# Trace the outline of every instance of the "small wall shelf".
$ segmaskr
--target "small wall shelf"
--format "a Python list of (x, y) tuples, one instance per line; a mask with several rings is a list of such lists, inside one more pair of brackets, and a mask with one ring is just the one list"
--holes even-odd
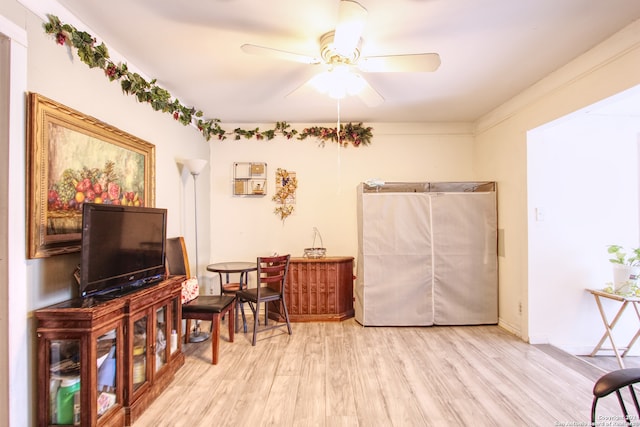
[(244, 195), (263, 196), (267, 194), (267, 182), (266, 178), (267, 174), (267, 163), (245, 162), (236, 162), (234, 165), (233, 195)]

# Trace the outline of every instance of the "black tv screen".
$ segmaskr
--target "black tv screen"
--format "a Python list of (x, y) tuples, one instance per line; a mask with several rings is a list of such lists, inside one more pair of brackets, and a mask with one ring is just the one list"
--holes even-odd
[(83, 209), (81, 239), (80, 293), (82, 297), (113, 293), (161, 281), (165, 276), (165, 257), (167, 209), (157, 208), (85, 203)]

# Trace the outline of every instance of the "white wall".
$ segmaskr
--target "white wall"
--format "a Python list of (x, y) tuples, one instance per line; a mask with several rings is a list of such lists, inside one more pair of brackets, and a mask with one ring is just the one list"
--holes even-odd
[[(0, 391), (0, 398), (7, 409), (2, 415), (10, 418), (9, 425), (35, 425), (36, 392), (35, 361), (36, 352), (35, 325), (30, 312), (40, 307), (67, 299), (77, 293), (71, 274), (79, 259), (78, 253), (44, 259), (25, 260), (25, 217), (24, 180), (27, 173), (24, 162), (26, 110), (25, 91), (37, 92), (143, 139), (156, 145), (156, 206), (169, 208), (169, 234), (186, 234), (192, 230), (193, 188), (191, 178), (177, 166), (176, 160), (186, 157), (209, 158), (209, 146), (195, 129), (183, 126), (171, 119), (169, 115), (159, 113), (127, 96), (123, 95), (117, 83), (109, 82), (99, 70), (91, 70), (69, 51), (44, 34), (41, 19), (13, 1), (0, 3), (0, 17), (9, 21), (0, 30), (13, 26), (26, 33), (24, 58), (15, 57), (14, 64), (21, 64), (11, 76), (11, 90), (13, 94), (12, 103), (19, 107), (12, 110), (9, 133), (12, 142), (9, 175), (11, 193), (2, 195), (9, 204), (10, 238), (8, 242), (11, 248), (8, 269), (9, 298), (11, 302), (8, 315), (4, 310), (0, 315), (9, 319), (9, 336), (1, 346), (5, 359), (0, 358), (3, 377), (8, 378), (8, 391), (3, 387)], [(200, 228), (205, 235), (209, 235), (209, 188), (203, 185), (197, 190), (202, 201), (201, 214), (203, 219)], [(201, 252), (208, 258), (209, 245), (202, 245)], [(203, 173), (203, 182), (207, 182), (209, 177), (207, 168)]]
[(1, 45), (0, 74), (2, 78), (0, 93), (0, 107), (1, 123), (0, 150), (2, 154), (2, 188), (0, 237), (3, 247), (0, 257), (0, 282), (5, 284), (0, 292), (0, 326), (1, 330), (0, 335), (0, 368), (2, 372), (0, 383), (0, 425), (27, 425), (30, 415), (19, 409), (23, 402), (29, 399), (29, 383), (24, 381), (30, 374), (29, 358), (25, 354), (29, 346), (31, 334), (25, 321), (28, 312), (27, 303), (26, 274), (24, 228), (24, 217), (25, 187), (24, 170), (15, 170), (9, 166), (16, 164), (24, 165), (25, 153), (25, 109), (24, 93), (26, 86), (27, 48), (27, 36), (25, 31), (0, 15), (0, 33)]
[[(541, 310), (547, 315), (554, 309), (547, 304), (558, 297), (549, 292), (533, 301), (527, 301), (537, 285), (530, 280), (533, 266), (529, 265), (529, 222), (533, 207), (527, 204), (528, 179), (527, 162), (527, 133), (531, 130), (608, 97), (640, 84), (640, 21), (636, 21), (609, 39), (557, 71), (489, 114), (479, 121), (475, 144), (476, 156), (474, 160), (480, 179), (492, 175), (498, 183), (498, 194), (499, 226), (502, 236), (499, 262), (500, 288), (500, 324), (530, 341), (530, 311)], [(577, 298), (563, 301), (565, 306), (572, 307), (582, 304), (585, 294)], [(591, 237), (584, 235), (581, 245), (591, 245)], [(563, 325), (556, 324), (556, 328), (562, 329)]]
[[(357, 256), (356, 184), (371, 178), (377, 178), (387, 181), (429, 181), (474, 180), (474, 171), (471, 159), (473, 138), (468, 125), (366, 124), (374, 128), (372, 145), (363, 147), (341, 147), (329, 142), (322, 148), (313, 138), (302, 141), (279, 138), (272, 141), (259, 141), (251, 140), (212, 142), (211, 258), (211, 262), (230, 260), (253, 260), (257, 256), (276, 252), (302, 256), (304, 247), (312, 247), (313, 227), (318, 227), (329, 256)], [(232, 196), (233, 162), (266, 162), (268, 170), (267, 196)], [(297, 173), (298, 186), (294, 213), (283, 222), (273, 213), (276, 205), (272, 200), (275, 188), (275, 174), (278, 167)], [(305, 125), (293, 124), (296, 129), (303, 129)]]
[[(578, 112), (530, 132), (528, 146), (528, 190), (530, 214), (529, 221), (529, 337), (532, 342), (547, 342), (574, 354), (589, 354), (604, 331), (593, 296), (586, 292), (585, 288), (602, 289), (613, 278), (606, 245), (617, 244), (630, 248), (639, 246), (639, 216), (638, 145), (640, 129), (640, 115), (613, 116), (599, 112), (596, 105), (586, 111)], [(621, 342), (628, 342), (636, 332), (637, 318), (630, 308), (615, 331)], [(619, 304), (605, 301), (609, 319), (613, 319)], [(635, 90), (629, 95), (637, 102), (639, 90)], [(538, 212), (543, 212), (543, 219), (536, 216)]]
[[(41, 19), (31, 14), (27, 14), (27, 28), (29, 40), (28, 90), (45, 96), (156, 145), (156, 207), (169, 208), (168, 225), (168, 234), (185, 234), (192, 229), (193, 190), (191, 177), (179, 167), (177, 160), (187, 157), (209, 158), (209, 145), (194, 128), (182, 126), (168, 115), (153, 111), (148, 105), (138, 103), (134, 97), (124, 95), (117, 82), (110, 82), (99, 69), (90, 69), (67, 47), (58, 46), (53, 39), (44, 33)], [(71, 296), (70, 275), (79, 259), (78, 253), (41, 260), (29, 261), (29, 271), (31, 308), (36, 308)], [(201, 185), (199, 197), (202, 202), (200, 215), (203, 219), (199, 229), (208, 234), (208, 189)], [(208, 247), (204, 246), (199, 250), (208, 257)], [(204, 183), (208, 178), (208, 168), (202, 174)]]

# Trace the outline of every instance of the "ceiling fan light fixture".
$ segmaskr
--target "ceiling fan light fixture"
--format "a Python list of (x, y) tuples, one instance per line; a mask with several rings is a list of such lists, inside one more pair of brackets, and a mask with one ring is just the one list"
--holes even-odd
[(338, 87), (334, 87), (328, 92), (328, 96), (333, 99), (340, 100), (346, 98), (347, 94), (345, 89), (346, 88), (337, 86)]
[(355, 64), (360, 57), (361, 39), (359, 39), (354, 47), (346, 54), (339, 53), (336, 48), (335, 41), (335, 31), (331, 31), (324, 34), (320, 37), (320, 52), (322, 60), (327, 64)]
[(326, 94), (330, 85), (330, 77), (329, 72), (323, 72), (316, 75), (309, 80), (308, 83), (313, 89), (322, 94)]
[(366, 87), (366, 83), (362, 77), (356, 73), (347, 65), (335, 65), (329, 70), (315, 76), (308, 82), (315, 90), (334, 99), (342, 99), (350, 95), (358, 95)]

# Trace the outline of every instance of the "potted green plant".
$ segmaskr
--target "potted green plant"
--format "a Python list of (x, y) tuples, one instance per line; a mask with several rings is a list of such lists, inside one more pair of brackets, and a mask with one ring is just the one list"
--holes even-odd
[(623, 291), (631, 284), (635, 284), (637, 281), (640, 274), (640, 248), (633, 248), (628, 256), (623, 247), (619, 245), (608, 245), (607, 250), (611, 257), (609, 260), (613, 267), (614, 285), (614, 291), (618, 292)]

